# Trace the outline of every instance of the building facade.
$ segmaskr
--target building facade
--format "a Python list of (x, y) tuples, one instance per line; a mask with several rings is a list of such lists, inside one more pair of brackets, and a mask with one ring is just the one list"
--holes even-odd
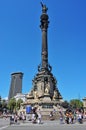
[(83, 103), (84, 113), (86, 113), (86, 97), (85, 97), (81, 100), (83, 100)]
[(26, 94), (18, 93), (13, 97), (16, 99), (17, 102), (20, 98), (24, 103), (26, 100)]
[(15, 72), (17, 73), (12, 73), (11, 76), (11, 81), (9, 93), (8, 99), (10, 100), (12, 98), (18, 93), (22, 93), (22, 83), (23, 73), (21, 72)]

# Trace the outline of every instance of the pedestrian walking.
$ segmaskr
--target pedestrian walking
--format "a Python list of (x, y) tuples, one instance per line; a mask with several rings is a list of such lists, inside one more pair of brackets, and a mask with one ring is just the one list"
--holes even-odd
[(50, 119), (50, 120), (54, 120), (53, 113), (53, 111), (51, 111), (49, 115)]
[(42, 116), (40, 110), (38, 113), (38, 124), (42, 124), (41, 123)]
[(14, 124), (14, 115), (13, 113), (10, 117), (10, 125), (13, 124)]
[(60, 124), (63, 124), (63, 115), (61, 111), (59, 112), (60, 116)]
[(36, 123), (36, 117), (34, 112), (32, 115), (32, 123)]
[(24, 124), (25, 119), (25, 115), (26, 114), (22, 113), (22, 118)]
[(17, 114), (15, 114), (14, 119), (15, 123), (17, 123), (18, 118)]

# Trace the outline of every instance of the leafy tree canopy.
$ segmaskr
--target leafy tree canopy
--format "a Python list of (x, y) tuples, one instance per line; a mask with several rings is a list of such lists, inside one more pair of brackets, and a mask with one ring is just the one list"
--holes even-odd
[(18, 99), (17, 103), (16, 101), (17, 107), (19, 110), (20, 108), (21, 103), (23, 103), (23, 100), (22, 99)]
[(11, 98), (8, 103), (8, 107), (11, 111), (15, 110), (13, 109), (16, 108), (16, 102), (15, 98)]
[(81, 100), (77, 99), (73, 99), (71, 100), (70, 101), (70, 105), (71, 107), (76, 109), (77, 108), (82, 108), (83, 106), (83, 102)]

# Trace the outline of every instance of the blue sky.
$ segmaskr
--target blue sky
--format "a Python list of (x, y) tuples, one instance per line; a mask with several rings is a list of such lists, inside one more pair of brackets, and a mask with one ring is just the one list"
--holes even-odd
[[(53, 74), (56, 78), (58, 82), (57, 86), (59, 90), (62, 95), (64, 100), (69, 100), (77, 98), (81, 99), (86, 96), (86, 0), (43, 0), (46, 5), (47, 5), (48, 9), (49, 20), (50, 22), (48, 32), (48, 49), (49, 57), (48, 55), (50, 65), (52, 66), (52, 72)], [(22, 72), (24, 73), (23, 80), (22, 92), (24, 93), (28, 93), (32, 87), (32, 80), (35, 75), (37, 72), (37, 67), (41, 62), (41, 31), (39, 27), (40, 23), (41, 8), (40, 1), (41, 0), (1, 0), (0, 3), (0, 94), (3, 98), (8, 96), (11, 80), (11, 73), (16, 72)]]

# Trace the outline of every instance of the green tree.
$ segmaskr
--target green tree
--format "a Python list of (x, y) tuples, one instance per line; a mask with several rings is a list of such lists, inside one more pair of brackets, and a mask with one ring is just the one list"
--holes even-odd
[(23, 103), (23, 100), (22, 99), (18, 99), (17, 103), (16, 101), (17, 107), (17, 109), (20, 109), (21, 103)]
[(7, 108), (7, 103), (5, 99), (3, 100), (2, 101), (2, 106), (3, 108)]
[(2, 101), (2, 107), (3, 111), (7, 112), (7, 102), (4, 98)]
[(16, 102), (15, 98), (11, 98), (8, 103), (8, 107), (11, 112), (17, 111), (16, 110)]
[(71, 100), (70, 101), (70, 106), (75, 109), (78, 108), (83, 108), (83, 102), (81, 100), (77, 99), (73, 99)]

